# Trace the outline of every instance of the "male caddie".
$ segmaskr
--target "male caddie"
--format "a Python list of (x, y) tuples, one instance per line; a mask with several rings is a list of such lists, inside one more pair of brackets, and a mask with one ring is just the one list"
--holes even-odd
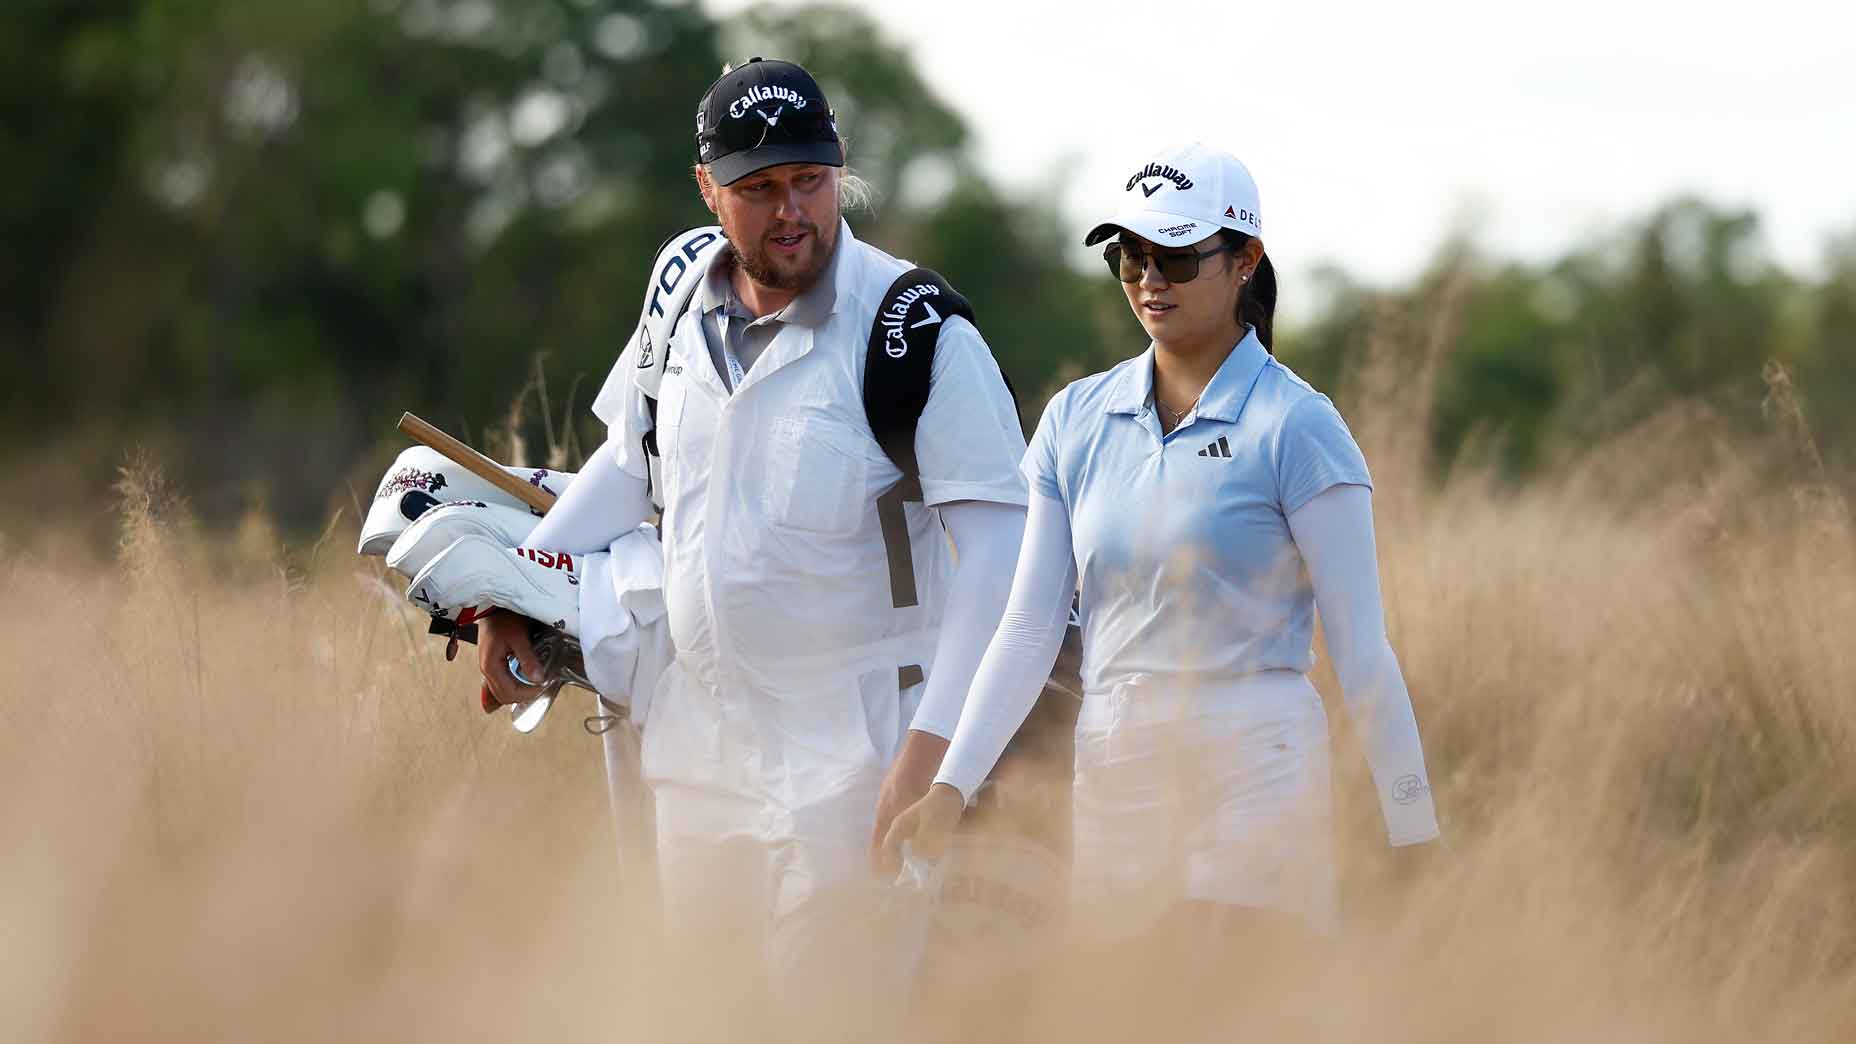
[[(879, 500), (903, 475), (873, 435), (864, 400), (866, 353), (883, 295), (910, 266), (855, 238), (839, 213), (848, 175), (833, 113), (816, 81), (799, 65), (752, 58), (712, 84), (697, 112), (697, 186), (728, 242), (682, 276), (700, 280), (663, 343), (636, 334), (594, 407), (610, 434), (526, 545), (575, 552), (599, 550), (661, 506), (665, 598), (676, 657), (659, 682), (644, 728), (643, 771), (653, 793), (668, 937), (693, 976), (678, 976), (689, 1006), (716, 1006), (703, 972), (749, 959), (764, 971), (773, 1003), (817, 1039), (883, 1039), (903, 1002), (906, 970), (867, 857), (871, 840), (931, 783), (985, 644), (998, 624), (1023, 528), (1026, 489), (1017, 467), (1025, 447), (1012, 399), (989, 349), (970, 322), (925, 310), (941, 327), (913, 446), (922, 498), (902, 508), (912, 550), (913, 603), (898, 608)], [(512, 650), (534, 678), (522, 619), (504, 611), (482, 623), (481, 667), (494, 696), (508, 703), (524, 695), (503, 664)], [(636, 375), (655, 372), (655, 394)]]

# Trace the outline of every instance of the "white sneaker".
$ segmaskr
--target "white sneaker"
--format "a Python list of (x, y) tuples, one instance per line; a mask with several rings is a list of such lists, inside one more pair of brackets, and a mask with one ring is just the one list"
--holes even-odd
[(578, 638), (580, 625), (579, 596), (580, 575), (575, 557), (566, 553), (524, 548), (511, 548), (483, 535), (463, 535), (437, 554), (414, 577), (407, 590), (407, 598), (429, 612), (455, 619), (481, 616), (490, 605), (511, 610)]
[(408, 577), (414, 577), (439, 553), (464, 535), (482, 536), (505, 548), (520, 546), (541, 520), (525, 509), (481, 502), (462, 501), (433, 506), (400, 534), (386, 553), (386, 565)]

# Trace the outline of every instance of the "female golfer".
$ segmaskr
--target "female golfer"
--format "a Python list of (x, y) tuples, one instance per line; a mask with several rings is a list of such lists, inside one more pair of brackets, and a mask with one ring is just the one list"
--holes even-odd
[(1384, 629), (1366, 463), (1335, 407), (1270, 354), (1276, 279), (1260, 238), (1259, 198), (1251, 175), (1234, 156), (1196, 144), (1172, 149), (1130, 169), (1116, 215), (1087, 233), (1086, 246), (1109, 240), (1103, 255), (1153, 344), (1137, 357), (1070, 385), (1050, 402), (1024, 459), (1033, 501), (1007, 610), (982, 662), (935, 786), (895, 822), (884, 846), (897, 859), (904, 840), (931, 857), (943, 844), (1037, 697), (1057, 653), (1079, 577), (1085, 696), (1077, 729), (1074, 799), (1074, 895), (1084, 921), (1115, 936), (1181, 927), (1331, 933), (1336, 916), (1335, 875), (1330, 851), (1329, 740), (1321, 699), (1309, 681), (1315, 607), (1375, 779), (1392, 845), (1412, 845), (1439, 836), (1420, 741), (1406, 687)]

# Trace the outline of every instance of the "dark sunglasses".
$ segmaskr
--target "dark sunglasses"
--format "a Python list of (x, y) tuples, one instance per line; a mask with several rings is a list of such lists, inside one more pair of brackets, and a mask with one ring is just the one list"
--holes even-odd
[(1138, 247), (1112, 241), (1105, 249), (1103, 255), (1111, 272), (1123, 283), (1137, 283), (1143, 278), (1148, 257), (1153, 259), (1162, 277), (1169, 283), (1182, 283), (1191, 281), (1199, 275), (1202, 259), (1233, 251), (1238, 248), (1229, 244), (1201, 252), (1189, 248), (1176, 252), (1144, 251)]

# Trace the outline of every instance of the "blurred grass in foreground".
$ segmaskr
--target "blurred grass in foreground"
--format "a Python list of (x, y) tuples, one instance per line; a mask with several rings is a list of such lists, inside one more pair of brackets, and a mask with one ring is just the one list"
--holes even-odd
[[(1240, 1026), (1293, 1039), (1402, 1041), (1845, 1040), (1856, 1038), (1856, 537), (1847, 503), (1810, 478), (1808, 442), (1788, 441), (1788, 386), (1774, 374), (1773, 439), (1753, 445), (1699, 409), (1662, 411), (1615, 439), (1567, 453), (1528, 486), (1507, 485), (1494, 466), (1459, 465), (1441, 485), (1425, 481), (1434, 368), (1396, 362), (1391, 344), (1436, 345), (1447, 333), (1390, 325), (1341, 403), (1373, 465), (1390, 628), (1417, 703), (1451, 851), (1424, 880), (1403, 880), (1387, 857), (1366, 771), (1335, 708), (1347, 937), (1317, 958), (1266, 952), (1218, 977)], [(353, 517), (338, 517), (320, 545), (281, 556), (261, 518), (224, 537), (196, 532), (146, 463), (125, 470), (121, 551), (107, 564), (67, 550), (56, 529), (0, 550), (0, 590), (16, 613), (0, 637), (8, 672), (0, 746), (1, 1000), (13, 1040), (666, 1039), (647, 1025), (653, 999), (702, 997), (714, 983), (653, 983), (620, 922), (598, 746), (566, 707), (534, 738), (476, 712), (471, 658), (450, 665), (374, 564), (352, 557)], [(1065, 954), (1042, 980), (1055, 1004), (1092, 975)], [(1177, 1013), (1109, 1004), (1160, 1040)]]

